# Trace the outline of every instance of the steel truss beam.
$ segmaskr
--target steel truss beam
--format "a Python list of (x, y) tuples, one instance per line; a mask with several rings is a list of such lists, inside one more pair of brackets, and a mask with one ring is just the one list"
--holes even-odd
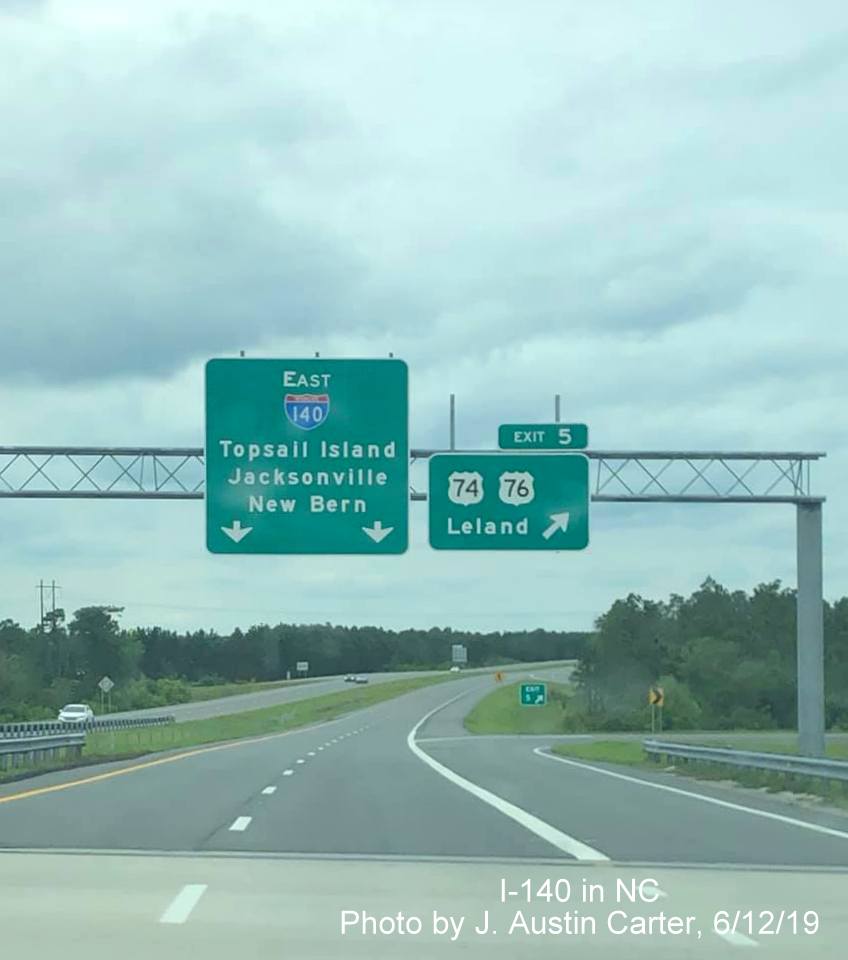
[[(639, 451), (584, 451), (593, 462), (591, 498), (595, 502), (759, 503), (820, 503), (824, 499), (810, 494), (810, 462), (823, 457), (824, 453), (769, 452)], [(204, 498), (203, 448), (0, 446), (0, 497), (17, 498), (182, 500)], [(445, 450), (412, 449), (409, 463), (415, 464)], [(427, 500), (426, 494), (411, 487), (410, 496), (413, 501)]]
[[(822, 497), (810, 494), (810, 463), (823, 457), (824, 453), (665, 451), (584, 451), (593, 462), (592, 500), (597, 502), (736, 503), (791, 503), (796, 505), (798, 586), (797, 601), (798, 711), (800, 752), (805, 755), (824, 756), (823, 602), (822, 583)], [(0, 498), (203, 500), (204, 466), (202, 448), (130, 447), (126, 448), (18, 446), (0, 448)], [(414, 449), (409, 453), (412, 467), (437, 453), (454, 451)], [(410, 488), (411, 501), (427, 500), (427, 493)], [(451, 418), (451, 447), (455, 437)]]

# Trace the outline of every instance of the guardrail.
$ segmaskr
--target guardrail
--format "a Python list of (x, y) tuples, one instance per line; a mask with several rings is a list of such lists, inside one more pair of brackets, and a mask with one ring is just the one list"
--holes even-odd
[(158, 715), (136, 718), (96, 718), (85, 723), (53, 721), (36, 721), (0, 724), (0, 741), (9, 739), (57, 735), (72, 731), (106, 731), (168, 725), (175, 722), (174, 715)]
[(648, 755), (659, 759), (663, 757), (692, 761), (712, 763), (804, 776), (823, 778), (848, 782), (848, 762), (820, 758), (695, 745), (650, 739), (643, 742), (643, 748)]
[(59, 752), (63, 752), (66, 756), (77, 758), (81, 756), (86, 736), (83, 730), (62, 733), (4, 739), (0, 740), (0, 769), (6, 770), (12, 767), (22, 766), (26, 763), (34, 764), (45, 759), (52, 758)]

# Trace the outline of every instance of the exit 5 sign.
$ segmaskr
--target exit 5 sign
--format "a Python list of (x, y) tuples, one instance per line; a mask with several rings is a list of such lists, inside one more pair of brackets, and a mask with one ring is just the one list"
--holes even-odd
[(580, 423), (539, 423), (537, 424), (504, 424), (499, 427), (498, 440), (499, 448), (504, 450), (521, 449), (574, 450), (588, 447), (588, 425)]

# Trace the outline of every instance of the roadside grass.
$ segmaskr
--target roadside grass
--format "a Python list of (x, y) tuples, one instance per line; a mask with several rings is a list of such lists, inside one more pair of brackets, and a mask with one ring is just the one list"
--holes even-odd
[[(618, 741), (597, 740), (592, 742), (559, 743), (551, 747), (551, 752), (564, 757), (594, 762), (620, 764), (654, 772), (661, 771), (695, 779), (731, 782), (741, 786), (772, 794), (790, 793), (797, 799), (799, 795), (813, 802), (823, 800), (835, 806), (848, 809), (848, 783), (768, 771), (751, 770), (720, 764), (677, 760), (672, 766), (665, 766), (645, 755), (640, 740)], [(785, 752), (770, 746), (761, 748), (773, 752)], [(719, 741), (714, 745), (729, 745)]]
[(461, 675), (446, 675), (395, 680), (372, 686), (365, 686), (288, 703), (224, 716), (157, 727), (133, 728), (116, 731), (101, 731), (88, 734), (81, 760), (51, 761), (0, 771), (0, 782), (18, 779), (44, 772), (113, 760), (127, 759), (151, 753), (283, 732), (334, 719), (434, 684), (449, 682)]
[[(798, 753), (797, 734), (789, 733), (771, 737), (763, 737), (761, 733), (752, 733), (748, 734), (734, 734), (732, 741), (719, 735), (713, 737), (697, 739), (698, 745), (702, 745), (750, 750), (760, 752), (772, 752), (793, 755)], [(826, 743), (826, 756), (832, 759), (848, 759), (848, 738), (841, 737), (837, 739), (828, 739)], [(686, 736), (684, 732), (678, 738), (685, 740)]]
[(519, 683), (506, 684), (497, 688), (477, 703), (464, 719), (464, 726), (470, 732), (476, 734), (498, 734), (502, 733), (529, 734), (563, 733), (564, 702), (570, 690), (570, 685), (546, 681), (549, 702), (543, 706), (522, 706), (519, 701)]
[(639, 740), (602, 740), (601, 741), (560, 743), (553, 746), (551, 752), (569, 758), (608, 763), (613, 763), (634, 766), (642, 766), (655, 769), (656, 765), (648, 761)]
[(297, 684), (298, 686), (318, 682), (327, 678), (318, 677), (295, 681), (293, 680), (244, 682), (237, 682), (212, 685), (191, 685), (191, 702), (196, 702), (281, 688)]

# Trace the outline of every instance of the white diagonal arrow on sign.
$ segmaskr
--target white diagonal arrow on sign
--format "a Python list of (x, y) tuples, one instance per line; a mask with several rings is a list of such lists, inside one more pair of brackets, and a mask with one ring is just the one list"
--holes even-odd
[(393, 531), (394, 527), (383, 527), (381, 521), (377, 519), (374, 523), (372, 527), (367, 527), (363, 526), (362, 529), (375, 543), (379, 543)]
[(220, 527), (221, 531), (237, 544), (252, 531), (253, 527), (242, 527), (240, 520), (235, 520), (230, 527)]
[(569, 520), (569, 511), (551, 514), (550, 518), (552, 522), (542, 533), (543, 538), (547, 540), (557, 531), (566, 532)]

